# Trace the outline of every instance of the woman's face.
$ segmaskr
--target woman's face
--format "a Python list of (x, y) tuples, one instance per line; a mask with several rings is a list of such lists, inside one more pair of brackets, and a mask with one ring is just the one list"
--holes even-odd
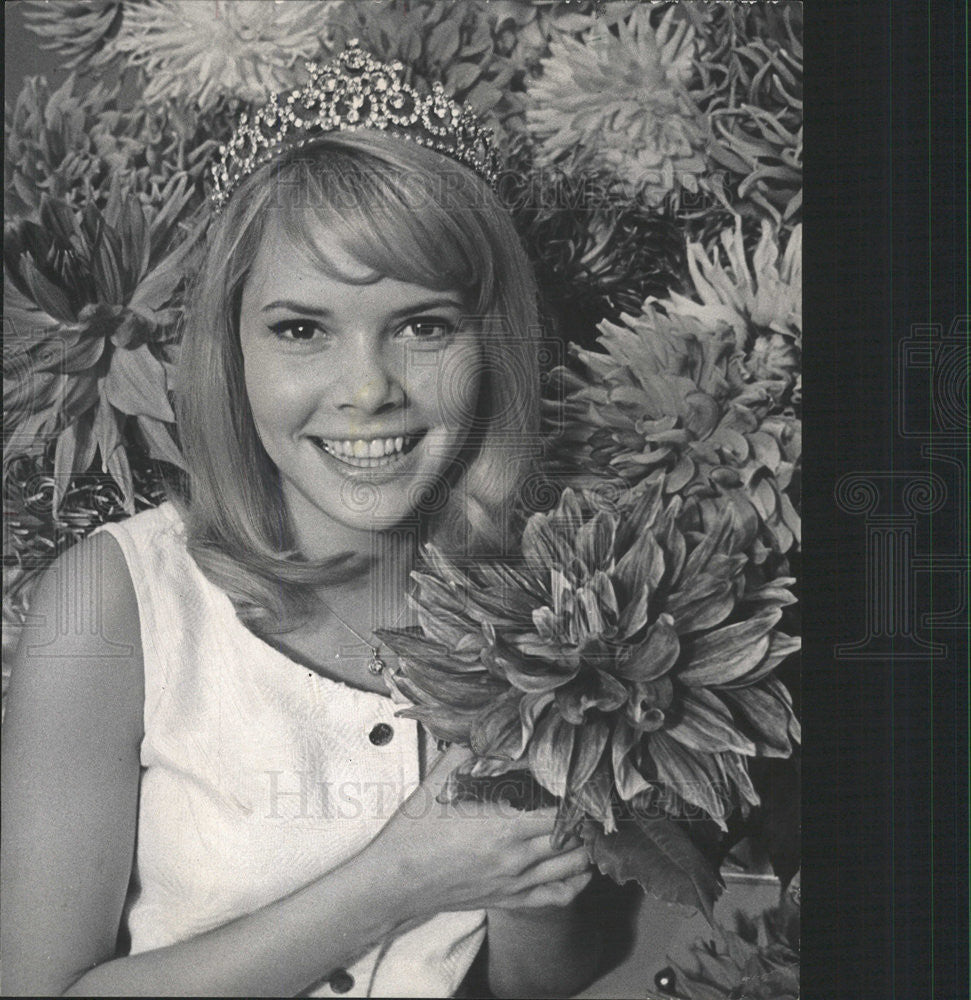
[[(307, 556), (329, 552), (343, 529), (374, 531), (400, 524), (441, 488), (440, 479), (458, 456), (475, 416), (481, 374), (479, 341), (472, 335), (455, 331), (467, 308), (459, 292), (443, 292), (384, 277), (366, 284), (349, 283), (326, 274), (305, 250), (293, 244), (278, 225), (269, 225), (242, 293), (240, 331), (246, 388), (257, 432), (267, 453), (279, 470), (282, 490), (298, 543)], [(373, 273), (344, 252), (322, 228), (310, 233), (327, 260), (348, 277), (372, 279)]]

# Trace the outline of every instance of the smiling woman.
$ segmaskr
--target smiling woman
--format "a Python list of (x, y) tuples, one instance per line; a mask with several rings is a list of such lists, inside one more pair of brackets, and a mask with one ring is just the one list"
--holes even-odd
[[(511, 222), (467, 152), (467, 114), (437, 95), (413, 132), (297, 130), (301, 140), (234, 163), (232, 151), (260, 145), (244, 123), (217, 167), (216, 214), (185, 314), (176, 411), (187, 474), (172, 501), (101, 530), (60, 559), (38, 588), (9, 697), (6, 772), (15, 807), (5, 819), (4, 902), (6, 989), (32, 994), (445, 996), (455, 994), (480, 951), (492, 989), (500, 995), (571, 994), (595, 975), (599, 939), (581, 894), (591, 880), (589, 856), (576, 841), (552, 843), (553, 809), (517, 813), (498, 803), (438, 803), (446, 776), (469, 755), (456, 746), (435, 762), (434, 744), (416, 721), (396, 714), (395, 656), (381, 649), (374, 630), (415, 622), (405, 599), (420, 542), (432, 540), (459, 559), (489, 560), (507, 538), (525, 465), (537, 449), (536, 286)], [(374, 94), (387, 72), (352, 47), (330, 79), (345, 85), (366, 65)], [(83, 597), (62, 609), (58, 580)], [(55, 806), (76, 818), (49, 832)], [(52, 739), (49, 719), (66, 721)]]
[[(244, 179), (217, 220), (209, 254), (188, 309), (183, 346), (183, 393), (176, 407), (183, 447), (192, 475), (192, 493), (185, 510), (191, 549), (201, 568), (232, 596), (241, 616), (263, 631), (278, 631), (289, 609), (305, 608), (307, 582), (335, 579), (334, 556), (349, 553), (364, 559), (378, 535), (354, 536), (354, 532), (391, 527), (425, 504), (427, 516), (411, 517), (416, 542), (434, 537), (471, 555), (493, 551), (508, 537), (515, 492), (538, 446), (538, 377), (535, 346), (536, 294), (532, 273), (507, 213), (481, 178), (430, 150), (376, 131), (322, 135), (311, 158), (305, 149), (289, 151)], [(371, 441), (402, 438), (400, 462), (377, 471)], [(311, 529), (300, 511), (316, 510), (321, 502), (328, 514)], [(287, 497), (288, 519), (276, 517), (281, 494)], [(258, 468), (260, 475), (239, 478), (239, 467)], [(289, 548), (300, 556), (280, 558)]]
[[(247, 394), (259, 439), (279, 473), (281, 491), (300, 552), (313, 557), (332, 554), (336, 528), (369, 532), (379, 524), (393, 526), (411, 514), (415, 490), (432, 489), (447, 474), (465, 443), (477, 407), (481, 377), (479, 342), (473, 336), (454, 337), (464, 311), (459, 293), (446, 294), (372, 273), (331, 243), (325, 229), (317, 233), (316, 248), (347, 281), (332, 277), (273, 226), (266, 234), (243, 294), (240, 315), (240, 337)], [(374, 494), (368, 510), (356, 509), (344, 500), (347, 483), (368, 483)], [(441, 376), (443, 369), (462, 388), (459, 397), (445, 391)], [(347, 536), (347, 545), (360, 549), (362, 543)]]

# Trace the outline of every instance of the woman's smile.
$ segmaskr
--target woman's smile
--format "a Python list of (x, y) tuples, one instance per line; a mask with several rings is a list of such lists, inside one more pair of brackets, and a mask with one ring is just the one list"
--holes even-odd
[[(481, 373), (480, 345), (473, 334), (456, 334), (466, 309), (459, 291), (429, 288), (377, 275), (344, 252), (323, 227), (314, 233), (316, 253), (299, 247), (270, 224), (243, 292), (239, 318), (246, 388), (256, 430), (266, 452), (279, 471), (281, 488), (297, 539), (307, 555), (327, 550), (334, 542), (336, 525), (356, 531), (383, 530), (413, 516), (417, 497), (440, 492), (440, 482), (458, 460), (477, 410)], [(346, 488), (347, 483), (367, 483), (366, 503), (360, 491)]]
[(425, 435), (421, 432), (417, 434), (400, 435), (393, 437), (330, 439), (310, 435), (309, 439), (328, 456), (350, 471), (370, 470), (394, 467), (398, 470), (404, 466), (404, 459), (414, 451)]

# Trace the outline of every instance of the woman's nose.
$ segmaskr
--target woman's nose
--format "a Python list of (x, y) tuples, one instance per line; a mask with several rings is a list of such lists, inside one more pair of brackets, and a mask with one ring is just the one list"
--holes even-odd
[(334, 374), (334, 384), (336, 388), (336, 404), (340, 409), (355, 410), (368, 414), (382, 413), (401, 405), (404, 400), (404, 389), (378, 345), (368, 340), (358, 340), (333, 361), (340, 366)]

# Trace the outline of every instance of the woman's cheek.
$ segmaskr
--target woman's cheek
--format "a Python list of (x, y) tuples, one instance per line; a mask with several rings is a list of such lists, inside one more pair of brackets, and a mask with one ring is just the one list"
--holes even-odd
[(439, 422), (450, 430), (460, 431), (471, 427), (475, 420), (483, 374), (483, 362), (477, 345), (458, 345), (445, 353), (435, 374), (436, 387), (435, 392)]

